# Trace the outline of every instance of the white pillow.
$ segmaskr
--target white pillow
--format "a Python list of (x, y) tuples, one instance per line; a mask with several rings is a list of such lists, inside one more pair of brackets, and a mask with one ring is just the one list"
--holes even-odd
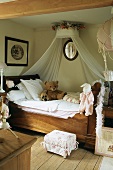
[(43, 83), (40, 79), (32, 80), (25, 80), (21, 79), (21, 82), (25, 85), (26, 89), (27, 89), (34, 100), (41, 100), (40, 97), (40, 93), (44, 90)]
[(20, 84), (16, 85), (19, 89), (19, 90), (23, 91), (23, 92), (27, 99), (33, 99), (29, 92), (23, 83), (18, 83)]
[(39, 83), (41, 85), (43, 89), (45, 89), (45, 85), (43, 81), (39, 79), (35, 79), (35, 80), (30, 79), (31, 82), (35, 82), (37, 86)]
[(24, 99), (25, 97), (24, 93), (22, 92), (24, 91), (18, 90), (11, 90), (8, 94), (7, 92), (7, 96), (8, 100), (13, 101), (19, 100), (20, 99)]

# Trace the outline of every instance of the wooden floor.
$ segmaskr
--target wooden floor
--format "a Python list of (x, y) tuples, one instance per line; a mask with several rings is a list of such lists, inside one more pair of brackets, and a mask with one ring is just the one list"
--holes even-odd
[(65, 159), (61, 156), (53, 153), (47, 152), (46, 151), (41, 144), (44, 138), (44, 134), (40, 133), (32, 132), (33, 131), (28, 131), (24, 130), (26, 131), (21, 131), (21, 132), (37, 137), (37, 140), (32, 147), (31, 152), (31, 170), (99, 170), (100, 165), (102, 160), (102, 156), (95, 155), (92, 151), (89, 151), (80, 147), (76, 150), (74, 150), (72, 151), (70, 156), (69, 156)]
[(102, 156), (98, 156), (94, 154), (93, 153), (93, 152), (80, 148), (77, 150), (72, 151), (70, 156), (65, 159), (62, 156), (48, 152), (46, 152), (44, 148), (40, 144), (43, 140), (44, 135), (40, 134), (37, 134), (37, 139), (36, 143), (32, 146), (31, 159), (31, 170), (99, 170), (99, 166), (100, 166), (102, 160)]

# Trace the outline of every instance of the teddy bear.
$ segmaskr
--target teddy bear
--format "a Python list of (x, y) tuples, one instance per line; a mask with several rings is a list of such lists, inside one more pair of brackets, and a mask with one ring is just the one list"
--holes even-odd
[(42, 101), (57, 100), (63, 99), (63, 98), (67, 93), (60, 90), (58, 90), (58, 81), (53, 81), (49, 82), (51, 81), (47, 81), (43, 84), (45, 85), (45, 90), (41, 92), (40, 96)]
[(93, 114), (93, 110), (94, 96), (92, 92), (91, 85), (87, 83), (84, 84), (80, 87), (83, 87), (83, 91), (84, 92), (80, 93), (80, 103), (79, 110), (80, 114), (84, 113), (85, 111), (85, 116), (88, 116)]

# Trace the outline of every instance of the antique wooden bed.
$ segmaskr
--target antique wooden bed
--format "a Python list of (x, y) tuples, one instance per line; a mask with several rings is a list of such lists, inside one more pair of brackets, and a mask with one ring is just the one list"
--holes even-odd
[[(94, 149), (95, 143), (95, 133), (96, 121), (96, 117), (95, 106), (93, 115), (89, 116), (88, 117), (83, 114), (81, 114), (77, 113), (74, 117), (66, 119), (59, 118), (47, 115), (41, 115), (43, 114), (33, 112), (33, 109), (30, 111), (23, 110), (22, 106), (20, 106), (10, 101), (9, 102), (9, 109), (11, 116), (8, 121), (12, 127), (18, 127), (27, 129), (35, 131), (44, 133), (46, 134), (50, 132), (55, 129), (69, 132), (73, 133), (77, 135), (77, 141), (81, 142), (83, 143), (85, 147)], [(37, 75), (29, 75), (27, 76), (6, 76), (4, 79), (4, 87), (6, 90), (7, 91), (8, 90), (5, 85), (5, 81), (8, 80), (13, 80), (15, 84), (18, 84), (20, 81), (20, 79), (28, 79), (33, 78), (31, 79), (39, 78), (39, 76)], [(96, 101), (97, 96), (99, 93), (98, 89), (97, 91), (95, 91), (97, 90), (93, 91), (95, 99)]]

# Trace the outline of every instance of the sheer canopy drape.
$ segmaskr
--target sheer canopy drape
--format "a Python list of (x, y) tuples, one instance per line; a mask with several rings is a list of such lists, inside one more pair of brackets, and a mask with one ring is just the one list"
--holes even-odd
[[(92, 55), (88, 50), (83, 42), (79, 36), (79, 34), (78, 30), (74, 29), (58, 29), (56, 33), (56, 35), (51, 44), (47, 50), (42, 56), (28, 71), (24, 73), (24, 75), (33, 74), (38, 74), (42, 77), (41, 78), (43, 81), (48, 80), (57, 80), (61, 61), (62, 54), (62, 50), (63, 46), (62, 47), (63, 42), (63, 38), (71, 38), (75, 44), (76, 47), (79, 53), (79, 55), (81, 58), (83, 68), (86, 75), (87, 82), (93, 82), (92, 77), (95, 77), (95, 76), (101, 79), (104, 79), (103, 73), (103, 69), (98, 63)], [(89, 73), (90, 71), (90, 75), (88, 75)], [(91, 75), (92, 73), (92, 76)]]

